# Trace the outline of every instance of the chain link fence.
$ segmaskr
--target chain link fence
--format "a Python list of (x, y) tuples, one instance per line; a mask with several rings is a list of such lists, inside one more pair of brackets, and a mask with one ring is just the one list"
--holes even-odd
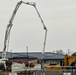
[(67, 69), (55, 70), (30, 70), (21, 72), (13, 73), (5, 71), (0, 71), (0, 75), (76, 75), (76, 69), (74, 68), (69, 68)]

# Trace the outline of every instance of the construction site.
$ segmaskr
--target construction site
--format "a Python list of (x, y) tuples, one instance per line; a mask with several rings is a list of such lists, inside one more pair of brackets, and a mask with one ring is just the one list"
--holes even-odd
[[(38, 10), (36, 6), (36, 3), (32, 2), (25, 2), (21, 0), (21, 1), (18, 2), (15, 8), (9, 21), (9, 23), (6, 28), (4, 43), (3, 48), (3, 52), (1, 52), (0, 57), (1, 57), (0, 62), (0, 75), (76, 75), (76, 53), (75, 51), (72, 55), (64, 54), (66, 55), (62, 54), (59, 54), (55, 53), (45, 52), (46, 40), (47, 36), (47, 32), (48, 30)], [(31, 53), (29, 52), (20, 54), (18, 53), (11, 53), (7, 52), (8, 47), (9, 43), (10, 35), (11, 29), (13, 25), (13, 21), (17, 13), (17, 11), (21, 5), (22, 4), (24, 4), (34, 7), (42, 24), (43, 28), (43, 29), (45, 32), (44, 38), (43, 49), (42, 53), (35, 53), (37, 52)], [(28, 48), (27, 46), (27, 50), (28, 52)], [(26, 54), (26, 58), (25, 56)]]

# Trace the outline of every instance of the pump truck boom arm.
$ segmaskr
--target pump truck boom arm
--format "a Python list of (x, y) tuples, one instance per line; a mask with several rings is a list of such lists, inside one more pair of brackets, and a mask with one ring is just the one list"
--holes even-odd
[(9, 41), (10, 32), (13, 25), (12, 23), (16, 14), (17, 11), (22, 2), (21, 0), (20, 2), (18, 2), (14, 10), (10, 20), (9, 19), (9, 24), (7, 26), (5, 34), (4, 46), (2, 55), (2, 59), (6, 59), (6, 49), (8, 45)]
[(43, 29), (45, 30), (45, 34), (43, 47), (43, 53), (42, 51), (43, 55), (43, 59), (44, 57), (45, 47), (46, 43), (47, 33), (47, 29), (43, 20), (35, 4), (34, 6), (39, 17), (43, 25)]
[(45, 35), (43, 48), (43, 52), (42, 52), (44, 56), (46, 42), (47, 34), (47, 29), (43, 20), (36, 6), (36, 3), (32, 2), (28, 3), (30, 2), (25, 3), (27, 2), (22, 2), (22, 3), (34, 6), (35, 9), (43, 25), (43, 29), (45, 30)]
[(34, 6), (35, 9), (43, 25), (43, 29), (45, 30), (45, 35), (43, 48), (43, 53), (42, 51), (43, 55), (45, 51), (46, 40), (47, 36), (47, 29), (43, 20), (36, 6), (36, 3), (32, 2), (29, 3), (28, 1), (27, 3), (25, 2), (22, 3)]
[(18, 9), (22, 3), (22, 1), (18, 2), (14, 10), (10, 20), (9, 21), (9, 22), (11, 25), (13, 21), (15, 16)]
[(9, 21), (9, 25), (8, 23), (5, 34), (4, 44), (2, 56), (2, 59), (7, 59), (6, 56), (6, 50), (8, 46), (9, 42), (10, 32), (13, 25), (12, 23), (17, 12), (17, 11), (22, 3), (25, 4), (29, 5), (34, 6), (41, 21), (43, 25), (43, 27), (46, 31), (45, 34), (44, 45), (43, 50), (44, 52), (45, 46), (46, 41), (47, 29), (38, 11), (36, 7), (36, 4), (33, 2), (24, 2), (21, 0), (22, 1), (18, 2), (15, 8), (11, 17)]
[(19, 2), (18, 2), (15, 8), (11, 17), (9, 21), (9, 25), (8, 23), (5, 34), (4, 47), (3, 48), (2, 59), (6, 60), (7, 59), (6, 56), (6, 50), (8, 46), (9, 42), (10, 32), (13, 25), (12, 23), (17, 12), (17, 11), (22, 3), (24, 3), (30, 5), (35, 5), (33, 3), (29, 3), (29, 2), (26, 3), (22, 1), (21, 1)]

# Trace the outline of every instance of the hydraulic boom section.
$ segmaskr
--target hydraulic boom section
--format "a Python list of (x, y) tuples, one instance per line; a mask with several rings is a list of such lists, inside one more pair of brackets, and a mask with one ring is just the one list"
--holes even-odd
[(39, 17), (43, 25), (43, 29), (45, 30), (45, 35), (43, 48), (43, 53), (42, 51), (43, 55), (44, 56), (45, 49), (46, 41), (47, 33), (47, 29), (42, 18), (41, 17), (39, 11), (38, 12), (37, 8), (35, 4), (34, 6)]
[(9, 25), (8, 23), (5, 34), (4, 46), (2, 55), (2, 59), (6, 59), (4, 60), (8, 59), (6, 57), (6, 50), (9, 44), (9, 42), (10, 32), (13, 25), (12, 23), (17, 12), (17, 11), (22, 3), (25, 4), (30, 5), (35, 7), (35, 11), (36, 10), (39, 17), (43, 25), (44, 30), (46, 30), (45, 34), (44, 43), (43, 49), (43, 53), (44, 55), (46, 41), (47, 31), (47, 29), (38, 11), (36, 7), (36, 3), (32, 2), (24, 2), (21, 0), (22, 1), (18, 2), (15, 8), (11, 17), (9, 21)]
[(18, 2), (15, 8), (15, 10), (14, 10), (10, 20), (9, 19), (9, 24), (7, 26), (5, 34), (4, 46), (2, 55), (2, 59), (6, 59), (4, 60), (8, 59), (6, 57), (6, 50), (8, 46), (9, 42), (10, 32), (13, 25), (12, 23), (16, 14), (17, 11), (22, 2), (21, 0), (20, 2)]

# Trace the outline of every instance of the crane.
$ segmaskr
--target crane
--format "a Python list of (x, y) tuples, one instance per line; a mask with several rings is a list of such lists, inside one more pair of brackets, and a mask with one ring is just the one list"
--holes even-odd
[(9, 44), (9, 40), (11, 28), (12, 28), (13, 24), (12, 24), (14, 19), (17, 12), (17, 11), (22, 3), (25, 4), (33, 6), (35, 8), (38, 15), (43, 25), (43, 29), (45, 30), (45, 35), (43, 49), (43, 53), (44, 55), (46, 41), (47, 31), (47, 29), (38, 11), (36, 5), (36, 3), (32, 2), (24, 2), (21, 0), (22, 1), (18, 2), (15, 8), (11, 17), (9, 21), (9, 25), (8, 23), (5, 34), (4, 45), (3, 49), (2, 58), (3, 60), (7, 60), (6, 54), (6, 50)]

